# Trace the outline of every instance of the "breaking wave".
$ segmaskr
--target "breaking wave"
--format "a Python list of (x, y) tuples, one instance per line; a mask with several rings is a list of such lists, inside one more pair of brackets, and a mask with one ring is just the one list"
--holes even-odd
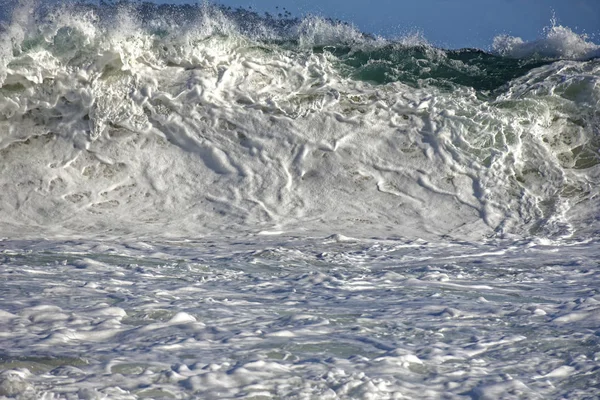
[(2, 27), (0, 53), (0, 220), (7, 235), (134, 234), (140, 236), (176, 237), (235, 232), (342, 233), (356, 235), (473, 239), (494, 236), (542, 236), (554, 238), (591, 235), (597, 232), (600, 131), (600, 47), (565, 27), (553, 25), (544, 38), (532, 43), (506, 36), (495, 38), (492, 53), (475, 49), (447, 50), (435, 48), (418, 36), (393, 41), (365, 34), (342, 22), (313, 17), (299, 19), (272, 16), (214, 6), (158, 6), (149, 4), (91, 5), (80, 4), (51, 8), (21, 3)]

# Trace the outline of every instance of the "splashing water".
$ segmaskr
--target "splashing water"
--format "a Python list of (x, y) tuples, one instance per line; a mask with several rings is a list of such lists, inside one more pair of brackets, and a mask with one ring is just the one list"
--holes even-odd
[(0, 398), (329, 398), (333, 399), (452, 398), (592, 398), (597, 390), (598, 336), (598, 258), (600, 155), (600, 67), (597, 44), (554, 24), (543, 39), (533, 42), (504, 36), (495, 39), (493, 51), (436, 49), (419, 35), (391, 40), (366, 35), (347, 24), (321, 18), (281, 19), (213, 6), (175, 6), (143, 4), (46, 6), (21, 3), (0, 32), (0, 322)]

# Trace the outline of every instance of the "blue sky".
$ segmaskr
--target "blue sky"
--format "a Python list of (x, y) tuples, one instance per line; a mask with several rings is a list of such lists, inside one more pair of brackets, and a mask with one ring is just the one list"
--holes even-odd
[(555, 14), (559, 24), (569, 27), (576, 32), (589, 34), (594, 42), (600, 42), (600, 0), (371, 0), (222, 0), (213, 2), (227, 5), (249, 7), (261, 11), (277, 12), (275, 6), (284, 7), (295, 15), (312, 14), (341, 19), (352, 23), (363, 31), (379, 34), (386, 37), (400, 36), (420, 30), (428, 40), (436, 45), (450, 48), (475, 47), (486, 49), (490, 46), (494, 37), (499, 34), (508, 34), (521, 37), (526, 40), (533, 40), (541, 36), (544, 27), (549, 26), (551, 17)]

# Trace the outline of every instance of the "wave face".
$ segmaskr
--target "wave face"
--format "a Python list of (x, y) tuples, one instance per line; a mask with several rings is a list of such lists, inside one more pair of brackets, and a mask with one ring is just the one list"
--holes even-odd
[(0, 220), (8, 235), (133, 234), (140, 236), (182, 237), (219, 232), (337, 232), (347, 234), (474, 239), (493, 236), (587, 237), (599, 231), (600, 74), (599, 47), (563, 27), (552, 27), (545, 39), (527, 44), (518, 38), (498, 37), (493, 52), (436, 49), (417, 36), (392, 41), (365, 35), (346, 24), (317, 18), (283, 19), (209, 6), (137, 6), (81, 5), (49, 9), (33, 5), (17, 6), (0, 34)]

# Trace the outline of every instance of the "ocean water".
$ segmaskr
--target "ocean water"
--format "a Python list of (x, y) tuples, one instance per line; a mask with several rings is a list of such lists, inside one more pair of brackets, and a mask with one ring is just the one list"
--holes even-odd
[(0, 398), (41, 399), (211, 399), (215, 398), (285, 399), (592, 399), (600, 393), (600, 196), (600, 45), (553, 22), (541, 38), (530, 43), (513, 36), (498, 36), (488, 49), (439, 50), (418, 34), (392, 40), (365, 34), (345, 23), (316, 17), (278, 18), (212, 6), (156, 6), (145, 4), (47, 6), (26, 1), (2, 6), (0, 36)]

